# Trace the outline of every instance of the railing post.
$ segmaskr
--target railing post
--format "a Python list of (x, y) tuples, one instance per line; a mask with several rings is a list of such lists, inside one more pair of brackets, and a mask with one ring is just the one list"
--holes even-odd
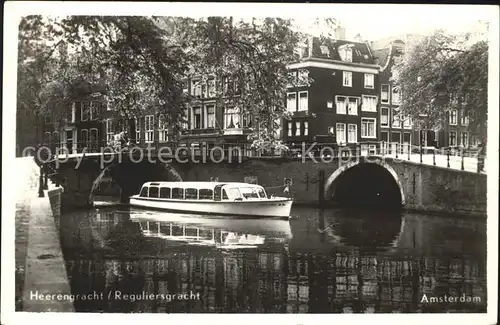
[(396, 143), (396, 147), (395, 150), (396, 148), (396, 153), (395, 158), (398, 159), (399, 147), (400, 144), (398, 143)]
[(411, 143), (408, 143), (408, 151), (407, 153), (408, 157), (408, 161), (412, 160), (411, 159)]
[(44, 174), (44, 181), (43, 188), (44, 190), (48, 190), (48, 167), (45, 163), (43, 166)]
[(450, 150), (447, 150), (447, 168), (450, 168)]
[(420, 148), (419, 153), (420, 151), (419, 155), (420, 153), (420, 163), (423, 163), (423, 160), (422, 153), (423, 155), (422, 150), (423, 150), (421, 145)]
[(44, 197), (43, 184), (43, 170), (41, 166), (39, 169), (40, 173), (39, 178), (39, 182), (38, 197)]
[(435, 150), (433, 150), (433, 165), (435, 166), (436, 165), (435, 156)]
[(461, 170), (464, 170), (464, 151), (462, 148), (461, 153)]

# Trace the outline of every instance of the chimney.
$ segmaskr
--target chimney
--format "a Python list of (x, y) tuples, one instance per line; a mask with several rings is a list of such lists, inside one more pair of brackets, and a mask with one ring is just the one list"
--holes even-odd
[(357, 42), (363, 42), (361, 35), (358, 33), (355, 37), (354, 41), (355, 40)]
[(335, 34), (335, 39), (340, 40), (345, 40), (345, 28), (338, 26), (340, 27), (335, 28), (334, 32)]
[(313, 57), (313, 36), (309, 36), (308, 39), (308, 57)]

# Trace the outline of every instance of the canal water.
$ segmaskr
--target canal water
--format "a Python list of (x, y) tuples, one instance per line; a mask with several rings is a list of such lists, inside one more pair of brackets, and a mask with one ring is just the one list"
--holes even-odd
[[(83, 312), (160, 313), (194, 312), (203, 313), (217, 312), (282, 313), (339, 313), (486, 312), (486, 226), (484, 221), (418, 214), (379, 212), (355, 210), (322, 210), (310, 208), (292, 208), (292, 219), (246, 219), (206, 217), (122, 208), (105, 208), (62, 215), (60, 219), (61, 241), (72, 292), (75, 296), (75, 310)], [(457, 297), (457, 302), (438, 302), (450, 296)]]

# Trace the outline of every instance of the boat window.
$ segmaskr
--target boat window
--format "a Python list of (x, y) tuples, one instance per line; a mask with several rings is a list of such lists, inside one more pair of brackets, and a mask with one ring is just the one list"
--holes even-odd
[(259, 197), (262, 198), (267, 198), (267, 196), (265, 190), (263, 188), (259, 188), (258, 191)]
[(159, 188), (154, 186), (151, 186), (149, 189), (149, 197), (156, 197), (157, 199), (159, 192)]
[(161, 189), (160, 187), (160, 198), (170, 198), (171, 190), (171, 189), (166, 187), (162, 187)]
[(223, 189), (222, 192), (222, 197), (224, 200), (228, 200), (228, 197), (225, 189)]
[(148, 197), (148, 191), (149, 187), (145, 186), (143, 187), (142, 188), (140, 193), (140, 197)]
[(216, 185), (214, 189), (214, 199), (215, 201), (219, 201), (221, 200), (222, 192), (222, 186), (224, 185)]
[(198, 197), (198, 190), (193, 188), (189, 188), (185, 190), (185, 199), (197, 199)]
[(213, 190), (209, 189), (200, 189), (199, 192), (199, 199), (213, 199)]
[(238, 188), (228, 188), (227, 190), (228, 194), (231, 199), (241, 198), (241, 194)]
[(242, 187), (241, 186), (240, 191), (242, 195), (245, 199), (254, 198), (259, 198), (259, 196), (256, 188), (252, 187)]
[(172, 191), (172, 199), (183, 199), (184, 197), (184, 189), (182, 188), (173, 188)]

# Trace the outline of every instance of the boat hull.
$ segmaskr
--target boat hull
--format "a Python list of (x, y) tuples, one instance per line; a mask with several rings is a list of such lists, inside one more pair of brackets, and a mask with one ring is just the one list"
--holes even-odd
[(150, 198), (145, 198), (133, 195), (130, 199), (130, 206), (155, 209), (170, 211), (217, 215), (265, 217), (286, 217), (290, 216), (290, 212), (293, 200), (287, 198), (272, 198), (267, 200), (243, 201), (234, 201), (226, 202), (222, 201), (198, 200), (174, 200)]

